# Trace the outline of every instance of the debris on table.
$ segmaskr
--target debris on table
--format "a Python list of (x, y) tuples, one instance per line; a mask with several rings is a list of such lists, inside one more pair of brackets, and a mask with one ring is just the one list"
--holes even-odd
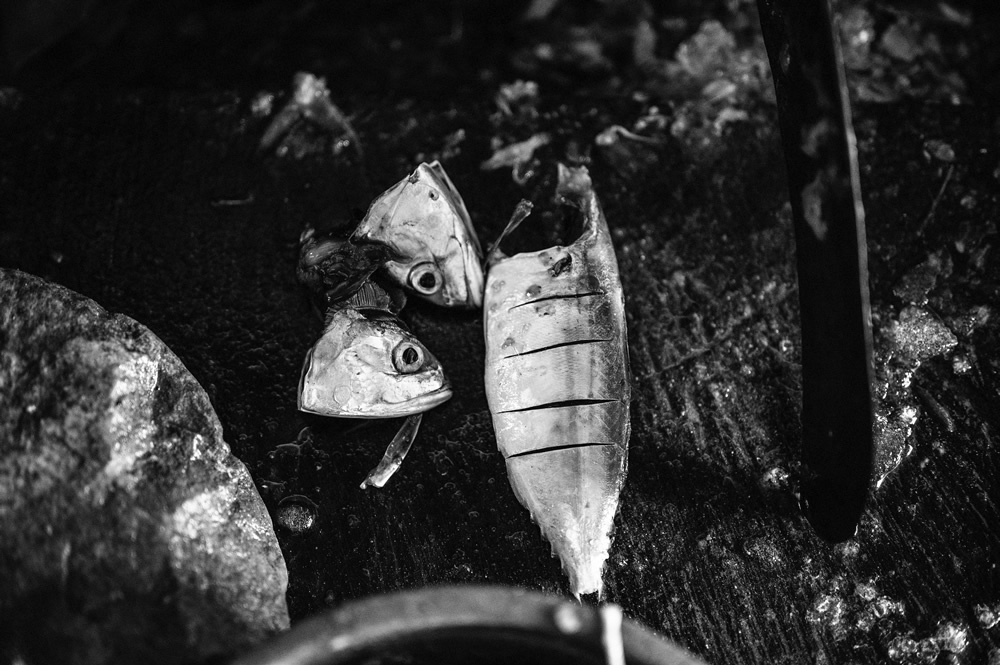
[(493, 155), (481, 164), (482, 170), (495, 170), (506, 167), (512, 168), (512, 177), (517, 184), (523, 185), (537, 172), (539, 165), (538, 161), (534, 159), (534, 154), (537, 149), (548, 144), (551, 140), (550, 134), (540, 133), (532, 136), (528, 139), (501, 147), (497, 147)]
[(519, 79), (513, 83), (501, 85), (495, 97), (495, 102), (499, 110), (506, 116), (528, 116), (533, 117), (537, 116), (537, 106), (539, 98), (539, 85), (533, 81), (525, 81)]
[(918, 396), (931, 409), (942, 410), (928, 393), (921, 394), (913, 389), (913, 376), (924, 362), (949, 352), (959, 343), (956, 335), (935, 315), (927, 309), (928, 293), (933, 290), (939, 278), (950, 274), (952, 268), (936, 253), (906, 274), (895, 289), (895, 294), (909, 304), (895, 318), (879, 329), (875, 368), (875, 467), (876, 487), (880, 487), (890, 475), (913, 451), (913, 431), (921, 412)]
[(913, 10), (880, 8), (867, 2), (854, 1), (841, 8), (839, 24), (844, 48), (844, 59), (852, 99), (863, 102), (888, 103), (907, 98), (929, 98), (955, 103), (965, 101), (967, 93), (967, 85), (961, 74), (949, 61), (959, 61), (968, 58), (969, 45), (962, 41), (944, 46), (941, 36), (950, 24), (960, 24), (970, 18), (943, 1), (934, 10), (922, 14)]
[(659, 151), (666, 141), (660, 137), (650, 137), (635, 133), (619, 125), (612, 125), (598, 134), (594, 141), (595, 144), (609, 162), (618, 172), (626, 177), (636, 175), (641, 172), (656, 165), (660, 160)]
[(461, 147), (467, 137), (465, 130), (460, 128), (444, 138), (444, 143), (439, 154), (439, 159), (444, 160), (449, 160), (459, 155), (462, 149)]
[[(309, 73), (301, 72), (294, 76), (292, 98), (271, 121), (260, 142), (261, 149), (269, 149), (277, 144), (276, 153), (282, 157), (290, 152), (297, 160), (310, 153), (324, 150), (325, 141), (317, 141), (303, 133), (297, 133), (296, 128), (306, 121), (334, 138), (333, 151), (337, 155), (348, 146), (352, 146), (359, 156), (363, 156), (363, 149), (359, 138), (348, 118), (331, 99), (325, 80)], [(260, 115), (265, 109), (270, 110), (273, 101), (259, 95), (255, 101), (253, 111), (255, 115)]]

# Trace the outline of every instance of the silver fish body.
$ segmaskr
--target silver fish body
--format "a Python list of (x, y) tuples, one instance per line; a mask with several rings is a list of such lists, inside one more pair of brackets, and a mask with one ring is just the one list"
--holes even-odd
[(422, 163), (412, 174), (389, 189), (376, 199), (352, 236), (352, 241), (359, 243), (380, 243), (391, 249), (395, 257), (385, 263), (385, 270), (396, 282), (422, 298), (443, 306), (477, 308), (481, 306), (483, 285), (482, 252), (463, 199), (441, 165), (436, 161), (430, 164)]
[(572, 169), (560, 165), (559, 193), (566, 202), (581, 209), (585, 219), (583, 235), (572, 244), (500, 259), (488, 269), (484, 299), (486, 350), (485, 386), (499, 449), (504, 456), (511, 486), (561, 560), (575, 595), (603, 592), (602, 573), (611, 545), (611, 534), (627, 467), (627, 444), (630, 432), (629, 407), (631, 391), (623, 294), (617, 264), (607, 224), (585, 168)]

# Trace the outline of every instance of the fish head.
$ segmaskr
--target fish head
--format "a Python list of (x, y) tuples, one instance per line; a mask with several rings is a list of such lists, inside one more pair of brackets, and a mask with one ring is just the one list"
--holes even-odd
[(324, 334), (307, 354), (299, 386), (298, 406), (300, 410), (326, 416), (362, 418), (387, 418), (408, 416), (426, 411), (448, 400), (453, 394), (439, 362), (422, 343), (402, 327), (394, 317), (381, 315), (368, 317), (353, 309), (342, 309), (332, 314)]
[(423, 163), (409, 176), (392, 187), (375, 200), (352, 237), (355, 242), (383, 243), (396, 255), (385, 264), (386, 272), (399, 284), (420, 297), (442, 306), (476, 308), (481, 307), (483, 290), (482, 251), (463, 200), (440, 164), (436, 161), (431, 164)]

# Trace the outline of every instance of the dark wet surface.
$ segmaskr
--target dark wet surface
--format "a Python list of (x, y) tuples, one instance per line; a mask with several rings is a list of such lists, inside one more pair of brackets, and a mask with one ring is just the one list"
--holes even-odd
[[(461, 95), (420, 95), (408, 87), (387, 97), (330, 85), (365, 148), (364, 160), (318, 134), (301, 139), (312, 149), (301, 160), (257, 149), (269, 117), (252, 111), (263, 89), (283, 104), (297, 61), (279, 78), (241, 79), (203, 93), (160, 71), (175, 86), (87, 90), (5, 93), (0, 125), (0, 264), (47, 276), (145, 324), (174, 350), (209, 393), (234, 452), (247, 464), (275, 521), (289, 569), (289, 604), (294, 621), (353, 597), (444, 582), (489, 582), (566, 594), (567, 581), (508, 484), (484, 397), (482, 317), (411, 301), (402, 315), (442, 363), (456, 391), (451, 401), (427, 415), (404, 466), (383, 490), (357, 488), (401, 423), (310, 418), (294, 408), (302, 359), (321, 328), (294, 274), (303, 226), (346, 222), (421, 161), (440, 158), (465, 200), (485, 247), (499, 234), (522, 196), (537, 205), (507, 249), (542, 247), (572, 234), (550, 205), (557, 158), (588, 163), (611, 228), (621, 266), (630, 338), (634, 393), (629, 471), (605, 578), (608, 597), (628, 614), (714, 663), (985, 662), (1000, 645), (1000, 545), (1000, 331), (997, 221), (1000, 217), (1000, 128), (990, 86), (968, 76), (974, 99), (961, 106), (913, 96), (854, 108), (868, 223), (876, 364), (880, 484), (855, 540), (830, 546), (811, 533), (796, 504), (800, 395), (794, 249), (774, 110), (753, 81), (742, 82), (729, 103), (711, 107), (694, 86), (690, 104), (637, 97), (586, 91), (573, 95), (541, 78), (537, 113), (492, 118), (496, 85), (478, 78)], [(540, 133), (550, 134), (521, 186), (508, 169), (481, 170), (496, 148)], [(594, 143), (613, 124), (657, 140)], [(315, 504), (315, 524), (305, 529), (310, 503), (281, 501), (295, 494)]]

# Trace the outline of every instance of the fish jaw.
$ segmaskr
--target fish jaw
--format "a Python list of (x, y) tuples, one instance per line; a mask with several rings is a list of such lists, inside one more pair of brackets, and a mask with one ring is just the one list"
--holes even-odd
[[(346, 309), (334, 312), (326, 330), (306, 356), (299, 385), (298, 408), (303, 411), (326, 416), (354, 418), (387, 418), (408, 416), (428, 410), (448, 400), (452, 395), (450, 384), (439, 362), (419, 341), (392, 321), (370, 321), (354, 310)], [(421, 359), (419, 368), (407, 372), (398, 371), (392, 354), (401, 345), (411, 346)]]
[(385, 403), (383, 413), (380, 417), (386, 418), (410, 416), (425, 412), (442, 404), (447, 401), (453, 396), (453, 392), (447, 379), (443, 375), (435, 383), (442, 386), (430, 392), (418, 392), (415, 396), (395, 404)]
[(462, 266), (455, 265), (453, 275), (464, 275), (465, 291), (452, 293), (447, 297), (457, 306), (463, 306), (477, 309), (481, 307), (484, 287), (483, 254), (481, 245), (464, 201), (439, 161), (436, 160), (429, 165), (423, 164), (436, 178), (442, 190), (446, 192), (456, 214), (456, 218), (453, 222), (453, 236), (460, 252), (450, 252), (453, 262), (457, 254), (461, 256)]
[(627, 444), (630, 433), (629, 406), (631, 394), (623, 294), (610, 234), (585, 171), (568, 172), (576, 178), (562, 195), (586, 214), (584, 232), (574, 244), (499, 259), (488, 271), (484, 299), (484, 324), (486, 340), (485, 386), (499, 449), (505, 457), (511, 487), (562, 561), (574, 594), (602, 593), (602, 572), (610, 550), (612, 530), (627, 467)]
[(439, 292), (424, 296), (436, 304), (448, 307), (481, 308), (483, 300), (484, 278), (481, 253), (477, 250), (478, 246), (462, 239), (457, 232), (448, 243), (446, 251), (435, 260), (445, 276), (444, 284)]
[[(441, 306), (475, 308), (481, 306), (483, 281), (480, 246), (463, 200), (438, 162), (421, 164), (412, 174), (389, 189), (376, 199), (352, 236), (353, 241), (383, 243), (398, 257), (385, 263), (385, 270), (393, 280), (418, 296)], [(415, 279), (425, 266), (431, 266), (438, 280), (431, 286), (423, 286)]]

